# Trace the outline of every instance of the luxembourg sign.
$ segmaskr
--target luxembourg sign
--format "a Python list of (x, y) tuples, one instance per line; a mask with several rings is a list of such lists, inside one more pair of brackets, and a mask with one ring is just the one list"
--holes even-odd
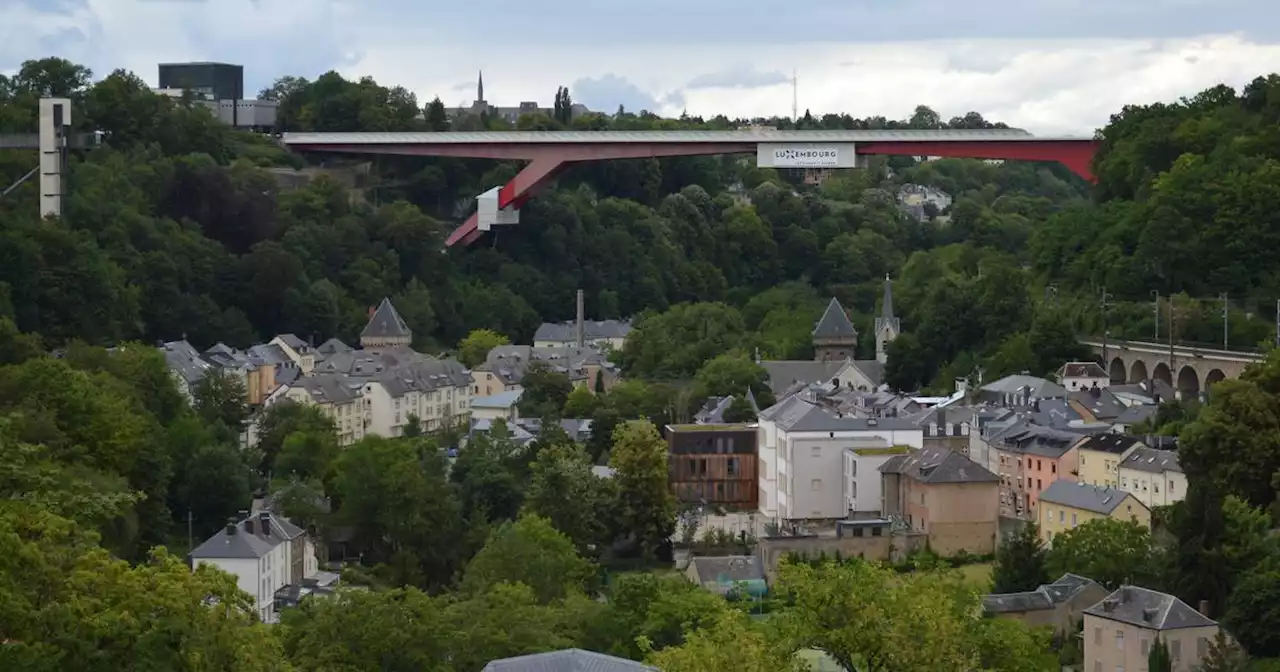
[(788, 168), (853, 168), (857, 164), (854, 143), (817, 144), (813, 143), (762, 143), (758, 146), (757, 157), (757, 165), (761, 167)]

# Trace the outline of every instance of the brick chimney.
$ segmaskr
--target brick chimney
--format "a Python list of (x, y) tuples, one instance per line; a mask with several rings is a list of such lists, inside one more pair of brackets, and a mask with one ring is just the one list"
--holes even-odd
[(576, 296), (576, 344), (578, 348), (583, 348), (585, 344), (585, 313), (584, 290), (578, 289)]
[(1209, 608), (1210, 604), (1208, 600), (1203, 600), (1203, 599), (1199, 601), (1198, 607), (1198, 611), (1203, 615), (1207, 617), (1211, 617), (1209, 612)]

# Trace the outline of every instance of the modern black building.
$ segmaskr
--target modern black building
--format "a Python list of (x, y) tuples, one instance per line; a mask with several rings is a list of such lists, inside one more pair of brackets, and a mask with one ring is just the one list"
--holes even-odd
[(240, 65), (206, 62), (160, 64), (158, 81), (159, 89), (179, 89), (192, 91), (202, 97), (215, 101), (244, 99), (244, 68)]

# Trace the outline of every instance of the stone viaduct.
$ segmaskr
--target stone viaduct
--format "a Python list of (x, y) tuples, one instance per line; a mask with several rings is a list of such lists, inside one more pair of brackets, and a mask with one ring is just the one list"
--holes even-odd
[(1112, 383), (1131, 383), (1151, 379), (1160, 380), (1176, 388), (1180, 396), (1199, 395), (1220, 380), (1239, 377), (1248, 365), (1265, 359), (1265, 353), (1213, 349), (1195, 346), (1135, 341), (1123, 341), (1082, 338), (1081, 343), (1091, 348), (1098, 360), (1109, 372)]

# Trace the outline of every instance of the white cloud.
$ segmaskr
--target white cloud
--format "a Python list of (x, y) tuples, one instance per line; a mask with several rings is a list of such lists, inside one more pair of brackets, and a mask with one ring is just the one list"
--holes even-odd
[[(1138, 4), (1167, 18), (1149, 22), (1119, 21), (1090, 32), (1086, 20), (1133, 15), (1133, 2), (1017, 3), (995, 0), (975, 0), (999, 25), (980, 27), (963, 16), (923, 33), (949, 38), (911, 41), (922, 24), (901, 19), (930, 10), (939, 0), (905, 0), (900, 4), (869, 0), (820, 0), (788, 11), (788, 18), (730, 35), (699, 40), (674, 28), (658, 34), (627, 4), (606, 0), (588, 10), (566, 5), (551, 13), (525, 4), (496, 0), (500, 6), (416, 4), (407, 10), (398, 0), (356, 4), (353, 0), (59, 0), (0, 0), (0, 70), (13, 70), (22, 60), (57, 54), (88, 65), (100, 75), (122, 66), (154, 82), (157, 62), (216, 59), (245, 65), (251, 91), (286, 73), (313, 77), (328, 69), (411, 88), (424, 102), (438, 95), (449, 105), (469, 103), (476, 71), (484, 70), (486, 98), (497, 105), (537, 99), (547, 105), (559, 85), (583, 89), (573, 97), (610, 113), (620, 102), (632, 109), (644, 101), (666, 114), (761, 116), (790, 113), (792, 92), (784, 77), (797, 70), (800, 110), (906, 118), (917, 103), (930, 105), (946, 118), (970, 111), (1039, 133), (1089, 133), (1125, 104), (1173, 100), (1222, 82), (1239, 87), (1257, 75), (1280, 70), (1280, 36), (1251, 32), (1277, 13), (1270, 0), (1220, 0), (1240, 11), (1225, 12), (1242, 32), (1196, 35), (1197, 23), (1207, 32), (1224, 30), (1223, 12), (1206, 19), (1214, 4), (1197, 0), (1148, 0)], [(862, 22), (843, 31), (849, 41), (833, 41), (850, 6), (865, 11)], [(1047, 28), (1026, 20), (1061, 17), (1060, 38), (1046, 39)], [(803, 18), (828, 20), (821, 30), (797, 33), (788, 27)], [(865, 38), (868, 25), (889, 25), (896, 15), (900, 28)], [(1024, 21), (1026, 40), (991, 37), (1018, 33), (1016, 19)], [(754, 16), (758, 6), (742, 0), (738, 18)], [(1068, 4), (1080, 12), (1068, 20)]]

